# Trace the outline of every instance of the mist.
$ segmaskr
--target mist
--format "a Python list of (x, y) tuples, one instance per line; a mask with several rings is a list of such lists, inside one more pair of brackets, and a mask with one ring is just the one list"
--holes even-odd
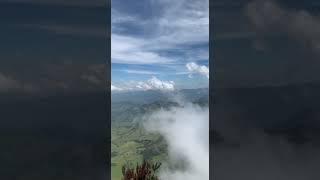
[(155, 133), (160, 133), (165, 139), (168, 145), (168, 151), (169, 161), (167, 166), (162, 166), (160, 170), (160, 179), (175, 180), (191, 180), (200, 179), (202, 180), (209, 179), (209, 111), (208, 107), (201, 107), (195, 104), (183, 101), (179, 96), (178, 98), (174, 98), (178, 101), (179, 106), (166, 109), (161, 109), (150, 114), (145, 117), (144, 127), (145, 127), (147, 131)]

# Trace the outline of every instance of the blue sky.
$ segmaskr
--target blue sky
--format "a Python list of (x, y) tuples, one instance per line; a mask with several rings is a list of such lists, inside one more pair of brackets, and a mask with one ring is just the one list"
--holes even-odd
[[(199, 88), (208, 86), (208, 78), (206, 74), (208, 71), (208, 58), (209, 54), (208, 50), (209, 42), (209, 11), (208, 0), (190, 1), (192, 0), (177, 0), (173, 1), (165, 0), (146, 0), (132, 1), (118, 0), (112, 2), (112, 34), (111, 38), (112, 74), (112, 83), (113, 87), (123, 88), (134, 88), (138, 82), (145, 83), (146, 86), (150, 85), (154, 87), (158, 85), (147, 84), (149, 79), (156, 79), (160, 84), (173, 83), (176, 89), (187, 88)], [(187, 68), (188, 63), (192, 65)]]

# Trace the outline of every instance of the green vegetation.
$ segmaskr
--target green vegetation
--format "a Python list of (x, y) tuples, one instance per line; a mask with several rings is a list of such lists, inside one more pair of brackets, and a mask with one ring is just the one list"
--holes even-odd
[[(159, 109), (169, 109), (170, 107), (179, 106), (178, 103), (170, 101), (171, 100), (162, 96), (161, 93), (153, 92), (146, 92), (140, 93), (136, 92), (136, 93), (127, 93), (113, 95), (112, 102), (111, 116), (112, 124), (111, 134), (112, 136), (111, 146), (112, 150), (111, 155), (112, 156), (111, 163), (111, 172), (112, 180), (121, 180), (123, 176), (123, 167), (130, 168), (126, 170), (133, 171), (139, 165), (143, 165), (145, 160), (151, 164), (159, 162), (165, 165), (168, 159), (167, 145), (165, 139), (159, 134), (147, 132), (143, 126), (143, 117)], [(196, 89), (198, 90), (184, 90), (181, 94), (190, 102), (196, 103), (201, 106), (208, 106), (207, 90)]]
[[(148, 106), (140, 105), (138, 106), (125, 103), (115, 105), (113, 109), (113, 113), (122, 114), (118, 116), (113, 116), (111, 134), (112, 132), (112, 142), (111, 146), (112, 150), (111, 154), (112, 158), (111, 164), (112, 180), (121, 180), (122, 174), (122, 167), (125, 166), (129, 167), (133, 167), (144, 162), (142, 160), (146, 160), (150, 162), (162, 162), (166, 161), (167, 155), (167, 146), (163, 137), (158, 134), (147, 132), (144, 128), (141, 121), (137, 120), (137, 118), (141, 118), (146, 113), (155, 108), (155, 105)], [(119, 113), (124, 112), (126, 113)]]

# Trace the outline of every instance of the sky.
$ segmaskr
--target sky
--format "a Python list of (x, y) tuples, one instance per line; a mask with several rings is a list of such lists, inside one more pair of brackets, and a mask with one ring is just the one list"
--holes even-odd
[(112, 68), (112, 90), (133, 90), (168, 89), (199, 88), (208, 87), (208, 62), (209, 54), (208, 50), (209, 42), (209, 11), (208, 0), (190, 1), (192, 0), (178, 0), (174, 1), (162, 0), (149, 0), (133, 1), (118, 0), (112, 2), (112, 25), (111, 46)]

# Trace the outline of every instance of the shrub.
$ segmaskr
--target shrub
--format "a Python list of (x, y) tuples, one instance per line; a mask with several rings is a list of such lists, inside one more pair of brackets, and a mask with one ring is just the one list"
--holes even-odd
[(148, 162), (144, 160), (142, 164), (141, 165), (137, 164), (138, 165), (134, 168), (128, 168), (124, 166), (122, 168), (122, 172), (123, 176), (122, 180), (159, 180), (159, 179), (156, 175), (156, 171), (160, 168), (161, 164), (162, 163), (154, 163)]

